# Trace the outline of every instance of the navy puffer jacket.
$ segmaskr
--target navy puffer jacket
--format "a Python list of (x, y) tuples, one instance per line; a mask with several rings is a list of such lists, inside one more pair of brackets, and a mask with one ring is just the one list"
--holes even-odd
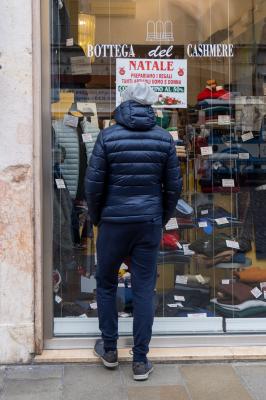
[(173, 140), (168, 132), (156, 125), (155, 115), (151, 106), (145, 106), (133, 101), (126, 101), (116, 109), (115, 116), (116, 124), (100, 132), (96, 141), (86, 174), (85, 183), (85, 189), (89, 212), (93, 223), (97, 225), (101, 220), (116, 223), (126, 223), (150, 221), (162, 217), (165, 224), (174, 212), (182, 187), (182, 180)]

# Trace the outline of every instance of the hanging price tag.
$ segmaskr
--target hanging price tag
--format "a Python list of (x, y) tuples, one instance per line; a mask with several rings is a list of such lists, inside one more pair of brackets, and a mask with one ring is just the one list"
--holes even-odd
[(224, 218), (219, 218), (215, 219), (215, 220), (218, 226), (219, 225), (229, 224), (229, 222), (227, 218), (223, 217)]
[(67, 47), (75, 45), (74, 44), (74, 39), (73, 38), (70, 38), (66, 39), (66, 45)]
[(235, 241), (227, 240), (226, 239), (226, 244), (228, 248), (236, 249), (240, 249), (239, 243)]
[(200, 148), (201, 152), (201, 155), (204, 156), (211, 155), (213, 154), (213, 150), (212, 146), (208, 146), (206, 147), (202, 147)]
[(176, 218), (171, 218), (168, 223), (167, 223), (165, 227), (167, 231), (170, 230), (178, 229), (178, 225), (177, 220)]
[(206, 282), (202, 275), (196, 275), (196, 278), (198, 281), (199, 282), (202, 284), (205, 284)]
[(225, 187), (235, 187), (235, 184), (234, 179), (222, 179), (222, 186)]
[(246, 133), (241, 135), (242, 141), (244, 142), (250, 140), (254, 138), (254, 136), (252, 132), (248, 132)]
[(67, 114), (64, 115), (63, 123), (64, 125), (69, 126), (75, 128), (77, 127), (79, 119), (78, 117)]
[(200, 221), (198, 224), (199, 227), (202, 228), (209, 226), (207, 225), (209, 224), (205, 221)]
[(239, 159), (246, 160), (250, 158), (249, 155), (249, 153), (239, 153)]
[(185, 297), (183, 296), (179, 296), (175, 295), (174, 298), (174, 300), (180, 302), (184, 302), (185, 301)]
[(251, 292), (255, 298), (259, 298), (262, 294), (261, 290), (257, 287), (256, 287), (252, 289)]
[(180, 284), (187, 285), (188, 281), (188, 277), (186, 276), (180, 275), (182, 276), (178, 275), (176, 277), (176, 283)]
[(62, 302), (62, 298), (60, 296), (56, 295), (55, 297), (55, 301), (59, 304)]
[(183, 249), (182, 245), (177, 241), (176, 243), (178, 248), (181, 249)]
[(208, 215), (208, 210), (202, 210), (201, 213), (201, 215)]
[(84, 133), (86, 134), (82, 134), (82, 138), (84, 143), (91, 142), (93, 142), (93, 139), (91, 134), (89, 133)]
[(55, 179), (56, 185), (58, 189), (65, 189), (66, 187), (65, 183), (63, 179)]
[(230, 115), (218, 115), (218, 124), (221, 125), (226, 125), (230, 124)]

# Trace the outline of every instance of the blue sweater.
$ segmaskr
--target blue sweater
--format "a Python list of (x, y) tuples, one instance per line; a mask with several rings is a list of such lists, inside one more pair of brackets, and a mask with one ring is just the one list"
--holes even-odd
[(149, 221), (162, 217), (164, 224), (170, 219), (174, 212), (182, 187), (182, 180), (174, 143), (172, 137), (168, 132), (156, 125), (155, 115), (151, 106), (145, 106), (133, 101), (125, 101), (115, 111), (116, 124), (100, 132), (94, 147), (85, 179), (85, 189), (89, 212), (92, 222), (96, 225), (101, 221), (116, 223), (129, 223)]

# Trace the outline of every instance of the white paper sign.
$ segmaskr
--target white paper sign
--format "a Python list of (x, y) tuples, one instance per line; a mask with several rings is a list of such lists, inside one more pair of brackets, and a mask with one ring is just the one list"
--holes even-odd
[(91, 142), (93, 142), (93, 139), (91, 134), (89, 133), (84, 133), (83, 135), (82, 133), (82, 138), (84, 143)]
[(56, 185), (58, 189), (65, 189), (66, 187), (65, 183), (63, 179), (55, 179)]
[(230, 284), (230, 280), (228, 279), (223, 279), (222, 282), (223, 285), (229, 285)]
[(206, 318), (207, 316), (207, 314), (205, 313), (199, 313), (197, 314), (187, 314), (187, 317), (190, 318), (196, 318), (194, 319), (201, 318)]
[(116, 58), (116, 106), (120, 105), (122, 98), (122, 94), (129, 85), (145, 82), (156, 92), (156, 99), (153, 107), (164, 108), (187, 108), (187, 60), (183, 59), (149, 59), (127, 58)]
[(66, 46), (73, 46), (74, 44), (74, 39), (73, 38), (69, 38), (67, 39), (66, 40)]
[(176, 283), (180, 284), (187, 285), (188, 281), (188, 277), (186, 276), (181, 275), (177, 275), (176, 278)]
[(185, 297), (183, 296), (179, 296), (175, 295), (174, 298), (175, 301), (180, 302), (184, 302), (185, 301)]
[(201, 155), (204, 156), (211, 155), (213, 154), (213, 150), (212, 146), (208, 146), (206, 147), (202, 147), (200, 148), (201, 152)]
[(240, 249), (239, 243), (235, 241), (230, 240), (226, 240), (226, 244), (228, 248), (236, 249)]
[(173, 308), (180, 308), (185, 307), (180, 303), (174, 303), (172, 304), (167, 304), (168, 307)]
[(94, 303), (90, 303), (90, 308), (94, 310), (98, 309), (97, 308), (97, 304), (95, 301)]
[(208, 215), (208, 210), (202, 210), (201, 213), (201, 215)]
[(169, 230), (173, 230), (178, 229), (178, 225), (177, 220), (176, 218), (171, 218), (168, 223), (167, 223), (165, 227), (167, 231)]
[(251, 291), (251, 292), (255, 298), (259, 298), (262, 294), (261, 290), (257, 287), (254, 287)]
[(244, 142), (250, 140), (254, 138), (254, 136), (252, 132), (248, 132), (246, 133), (241, 135), (242, 141)]
[(234, 179), (222, 179), (222, 186), (225, 187), (234, 187), (235, 185)]
[(229, 224), (229, 222), (227, 218), (223, 217), (224, 218), (219, 218), (215, 219), (215, 220), (218, 226), (219, 225)]
[(239, 159), (245, 160), (249, 159), (249, 153), (239, 153)]
[(55, 297), (55, 301), (59, 304), (62, 302), (62, 298), (60, 296), (56, 295)]
[(199, 280), (197, 281), (203, 284), (207, 283), (206, 282), (202, 275), (196, 275), (196, 279)]
[(184, 255), (194, 255), (195, 253), (194, 251), (189, 249), (189, 244), (183, 244)]
[(63, 123), (64, 125), (69, 126), (75, 128), (76, 128), (78, 124), (79, 118), (75, 116), (67, 114), (64, 115)]
[(209, 224), (205, 221), (200, 221), (198, 224), (199, 227), (202, 228), (209, 226), (207, 225)]
[(221, 125), (226, 125), (230, 124), (230, 115), (218, 115), (218, 124)]

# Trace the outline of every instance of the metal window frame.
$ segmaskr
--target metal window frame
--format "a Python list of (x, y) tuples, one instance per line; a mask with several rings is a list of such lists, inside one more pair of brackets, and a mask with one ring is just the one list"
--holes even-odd
[[(92, 348), (95, 341), (95, 337), (54, 337), (53, 332), (54, 321), (53, 314), (52, 265), (52, 247), (53, 221), (52, 212), (53, 208), (52, 197), (52, 176), (51, 167), (52, 163), (51, 144), (50, 74), (51, 70), (50, 63), (50, 1), (40, 1), (41, 39), (41, 126), (40, 138), (42, 149), (41, 159), (42, 175), (42, 188), (39, 201), (42, 205), (42, 222), (43, 238), (41, 248), (42, 256), (42, 265), (43, 303), (41, 307), (43, 314), (43, 345), (44, 349), (67, 349)], [(233, 332), (220, 334), (205, 333), (203, 334), (199, 332), (194, 334), (189, 333), (185, 335), (181, 332), (170, 335), (157, 335), (152, 338), (151, 347), (185, 347), (208, 346), (266, 346), (266, 337), (265, 333), (257, 334), (251, 334), (244, 330), (243, 334), (235, 331), (234, 327), (237, 326), (237, 321), (230, 320)], [(119, 339), (118, 347), (132, 347), (132, 336), (124, 336)], [(40, 287), (38, 282), (36, 288)], [(37, 317), (42, 315), (41, 311)], [(243, 324), (238, 326), (243, 328)]]

